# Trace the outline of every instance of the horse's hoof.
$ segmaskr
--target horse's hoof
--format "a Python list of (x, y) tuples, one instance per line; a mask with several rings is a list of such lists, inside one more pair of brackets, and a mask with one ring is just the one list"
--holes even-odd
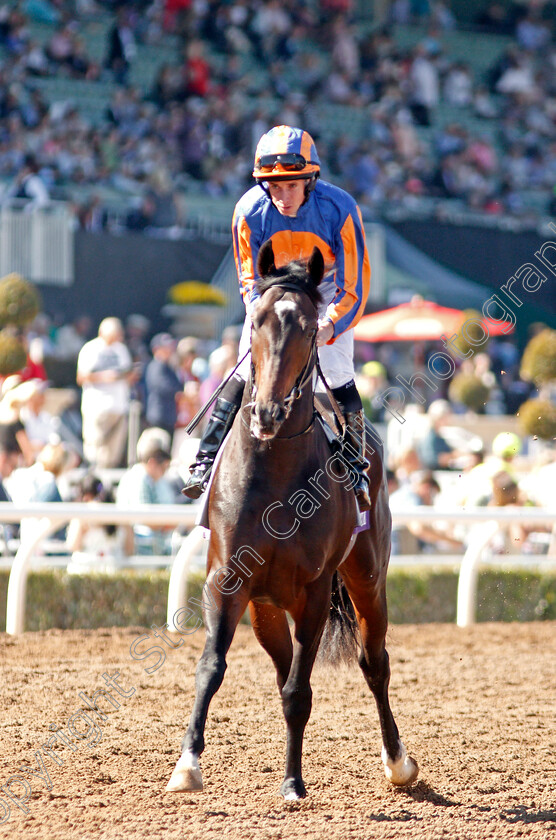
[(182, 792), (203, 791), (203, 786), (202, 775), (200, 770), (197, 756), (189, 752), (185, 752), (178, 761), (166, 788), (164, 792)]
[(280, 788), (280, 793), (283, 797), (285, 801), (297, 801), (306, 797), (307, 793), (302, 779), (298, 778), (289, 778), (284, 780)]
[(385, 770), (386, 777), (393, 785), (400, 786), (406, 786), (412, 784), (416, 779), (418, 775), (419, 769), (417, 762), (407, 754), (406, 748), (400, 740), (400, 750), (398, 756), (395, 760), (390, 759), (384, 746), (383, 746), (381, 755)]

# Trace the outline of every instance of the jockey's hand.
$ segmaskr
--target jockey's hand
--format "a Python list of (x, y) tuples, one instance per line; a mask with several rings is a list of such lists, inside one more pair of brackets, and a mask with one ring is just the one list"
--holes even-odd
[(324, 346), (333, 337), (334, 333), (334, 326), (330, 320), (327, 319), (319, 322), (317, 334), (316, 339), (316, 343), (318, 347)]

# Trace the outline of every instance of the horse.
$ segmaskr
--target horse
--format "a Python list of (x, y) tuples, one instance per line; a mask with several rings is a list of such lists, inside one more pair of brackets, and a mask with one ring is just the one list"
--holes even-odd
[[(279, 791), (285, 800), (299, 800), (307, 794), (302, 775), (302, 743), (312, 704), (311, 673), (330, 611), (332, 585), (339, 572), (347, 595), (339, 612), (342, 630), (348, 632), (347, 606), (353, 606), (358, 630), (359, 664), (377, 705), (383, 745), (381, 755), (386, 776), (394, 785), (407, 786), (417, 778), (418, 766), (401, 741), (388, 698), (390, 671), (385, 642), (387, 626), (386, 575), (390, 552), (391, 520), (381, 447), (368, 447), (371, 487), (370, 528), (351, 539), (358, 520), (352, 477), (341, 455), (332, 451), (329, 439), (315, 412), (313, 386), (320, 287), (325, 263), (318, 247), (307, 261), (294, 261), (277, 270), (271, 241), (261, 247), (257, 262), (259, 300), (252, 314), (251, 373), (240, 409), (215, 471), (208, 502), (210, 537), (205, 588), (210, 590), (210, 608), (205, 610), (206, 642), (196, 670), (195, 700), (179, 758), (166, 788), (168, 792), (203, 790), (199, 758), (205, 746), (204, 733), (210, 701), (220, 687), (226, 668), (226, 657), (239, 621), (248, 606), (255, 636), (274, 662), (287, 730), (285, 774)], [(293, 641), (287, 613), (293, 620)]]

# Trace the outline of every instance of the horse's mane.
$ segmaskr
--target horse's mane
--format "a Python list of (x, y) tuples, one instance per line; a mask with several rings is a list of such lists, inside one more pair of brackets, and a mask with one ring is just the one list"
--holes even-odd
[(285, 281), (298, 287), (300, 291), (307, 294), (315, 307), (322, 303), (322, 296), (319, 289), (307, 271), (307, 263), (301, 259), (290, 263), (278, 269), (274, 268), (271, 273), (257, 280), (255, 287), (257, 292), (261, 296), (269, 289), (275, 286), (279, 286)]

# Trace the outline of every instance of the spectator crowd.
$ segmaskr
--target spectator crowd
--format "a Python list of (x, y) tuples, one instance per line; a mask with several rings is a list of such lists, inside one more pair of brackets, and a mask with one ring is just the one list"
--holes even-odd
[[(523, 197), (524, 189), (539, 193), (544, 213), (554, 212), (556, 163), (556, 53), (553, 2), (487, 3), (476, 21), (481, 39), (492, 33), (510, 35), (511, 41), (483, 75), (444, 46), (444, 35), (459, 27), (446, 2), (393, 2), (385, 21), (370, 28), (360, 17), (355, 2), (292, 0), (260, 2), (132, 2), (96, 4), (95, 0), (39, 0), (0, 7), (0, 177), (7, 185), (5, 196), (30, 198), (40, 205), (46, 197), (72, 199), (72, 187), (90, 187), (89, 199), (76, 202), (76, 215), (83, 228), (101, 231), (111, 220), (94, 189), (104, 185), (136, 199), (123, 224), (134, 230), (165, 230), (183, 225), (186, 210), (175, 189), (216, 197), (238, 197), (250, 180), (252, 151), (259, 136), (275, 122), (303, 125), (317, 140), (326, 175), (354, 194), (367, 216), (375, 216), (390, 205), (415, 207), (425, 199), (448, 200), (481, 213), (525, 216), (532, 211)], [(49, 101), (39, 81), (50, 78), (77, 79), (109, 91), (101, 121), (91, 121), (72, 98)], [(144, 45), (168, 46), (168, 57), (147, 89), (132, 85), (133, 68)], [(88, 23), (110, 15), (102, 61), (90, 58), (85, 32)], [(396, 24), (423, 23), (425, 35), (414, 47), (403, 47), (395, 40)], [(333, 132), (324, 114), (333, 106), (344, 106), (345, 131), (336, 116)], [(50, 24), (50, 35), (42, 41), (31, 36), (33, 21)], [(448, 121), (439, 119), (446, 106), (454, 117)]]
[[(55, 328), (48, 316), (41, 312), (29, 330), (29, 344), (37, 359), (63, 358), (74, 365), (76, 388), (63, 391), (63, 403), (52, 401), (59, 394), (47, 380), (45, 367), (39, 363), (3, 380), (0, 401), (0, 498), (23, 506), (26, 502), (77, 501), (96, 503), (114, 501), (122, 508), (186, 502), (180, 492), (198, 441), (185, 433), (185, 428), (236, 364), (240, 329), (231, 326), (224, 331), (220, 345), (190, 337), (175, 339), (170, 333), (157, 333), (151, 337), (149, 319), (134, 313), (123, 323), (113, 316), (101, 320), (95, 336), (92, 322), (83, 316)], [(402, 362), (391, 344), (383, 343), (372, 361), (358, 360), (357, 381), (368, 415), (378, 425), (386, 446), (392, 511), (405, 510), (424, 505), (453, 510), (462, 506), (553, 505), (554, 447), (524, 453), (522, 441), (514, 432), (503, 431), (486, 441), (465, 423), (466, 406), (436, 394), (418, 395), (403, 407), (404, 423), (382, 398)], [(175, 532), (167, 528), (91, 526), (76, 518), (62, 537), (72, 555), (69, 571), (78, 573), (94, 568), (108, 570), (123, 565), (131, 554), (169, 554), (176, 548)], [(487, 351), (465, 361), (496, 395), (486, 410), (497, 420), (513, 413), (514, 383), (535, 390), (519, 379), (519, 354), (510, 339), (493, 339)], [(468, 537), (464, 530), (416, 522), (394, 530), (394, 554), (462, 552)], [(538, 531), (515, 526), (510, 537), (493, 546), (497, 553), (538, 552), (547, 549), (550, 536), (540, 543)], [(26, 517), (20, 533), (32, 532), (37, 522)], [(9, 545), (10, 529), (4, 525), (4, 544)], [(192, 434), (201, 434), (202, 422)]]

